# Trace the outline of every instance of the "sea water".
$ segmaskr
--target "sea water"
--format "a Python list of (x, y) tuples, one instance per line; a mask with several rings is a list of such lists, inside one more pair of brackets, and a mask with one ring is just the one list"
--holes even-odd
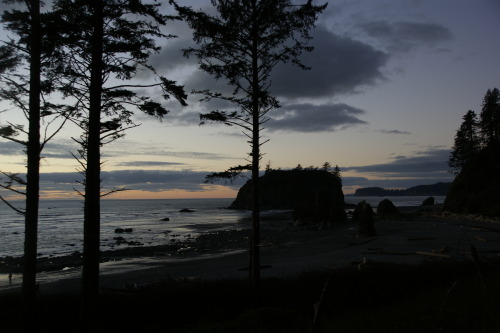
[[(131, 246), (150, 246), (167, 244), (195, 237), (201, 233), (213, 230), (219, 230), (249, 227), (248, 223), (249, 211), (227, 209), (234, 199), (190, 199), (140, 200), (117, 200), (107, 199), (101, 201), (101, 251), (119, 249)], [(41, 200), (39, 209), (38, 256), (55, 256), (64, 255), (83, 250), (83, 202), (79, 200)], [(19, 257), (23, 255), (24, 229), (24, 217), (15, 213), (12, 209), (0, 203), (0, 257), (7, 256)], [(129, 229), (129, 232), (116, 233), (117, 229)], [(24, 202), (12, 202), (19, 207), (23, 207)], [(179, 212), (183, 209), (188, 209), (193, 212)]]
[[(187, 199), (143, 200), (117, 200), (109, 199), (101, 200), (101, 222), (100, 247), (103, 251), (120, 249), (132, 246), (149, 246), (169, 244), (193, 238), (202, 233), (220, 230), (250, 228), (251, 211), (226, 209), (234, 199)], [(79, 200), (41, 200), (39, 209), (38, 256), (60, 256), (83, 250), (83, 202)], [(9, 256), (18, 257), (23, 255), (24, 229), (24, 217), (17, 214), (4, 204), (0, 202), (0, 257)], [(419, 206), (426, 197), (387, 197), (397, 206)], [(364, 200), (374, 207), (385, 197), (363, 197), (345, 196), (345, 202), (355, 204)], [(116, 229), (131, 229), (131, 232), (116, 233)], [(437, 203), (442, 203), (445, 197), (436, 197)], [(12, 203), (19, 207), (23, 207), (23, 201)], [(179, 211), (186, 208), (193, 211), (188, 213)]]

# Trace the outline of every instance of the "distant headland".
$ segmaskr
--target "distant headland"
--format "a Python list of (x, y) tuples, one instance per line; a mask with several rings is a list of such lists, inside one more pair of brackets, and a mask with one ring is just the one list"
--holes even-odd
[(435, 184), (429, 185), (422, 185), (411, 187), (407, 189), (386, 189), (379, 187), (373, 187), (361, 188), (356, 190), (354, 196), (360, 197), (363, 196), (446, 196), (451, 185), (450, 181), (446, 183), (440, 182)]

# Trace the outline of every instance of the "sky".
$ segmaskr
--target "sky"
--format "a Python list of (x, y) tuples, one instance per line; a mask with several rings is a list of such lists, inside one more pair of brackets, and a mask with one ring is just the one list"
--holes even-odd
[[(282, 107), (271, 111), (262, 136), (270, 141), (263, 146), (262, 170), (268, 163), (273, 168), (289, 169), (298, 166), (320, 166), (326, 162), (339, 166), (342, 174), (344, 194), (350, 194), (361, 187), (405, 188), (418, 185), (453, 181), (447, 163), (455, 134), (467, 110), (479, 111), (486, 90), (500, 86), (500, 2), (495, 0), (347, 0), (329, 2), (312, 32), (314, 51), (301, 55), (301, 61), (312, 69), (305, 72), (289, 64), (277, 66), (273, 72), (271, 93), (279, 99)], [(103, 171), (102, 178), (103, 189), (126, 188), (108, 198), (145, 199), (234, 197), (246, 178), (230, 183), (204, 184), (205, 175), (244, 163), (250, 148), (245, 137), (238, 128), (214, 124), (199, 125), (199, 114), (221, 106), (216, 103), (199, 102), (201, 95), (191, 94), (192, 89), (231, 90), (224, 82), (216, 81), (198, 69), (196, 60), (183, 58), (181, 50), (193, 44), (190, 30), (184, 22), (172, 22), (164, 30), (179, 37), (157, 42), (163, 49), (149, 60), (161, 75), (184, 85), (189, 95), (188, 106), (182, 107), (175, 100), (163, 101), (170, 112), (161, 122), (138, 114), (135, 119), (141, 126), (128, 130), (126, 136), (102, 148)], [(78, 128), (68, 125), (45, 148), (41, 165), (41, 198), (75, 198), (81, 176), (75, 171), (80, 167), (70, 153), (75, 153), (78, 147), (71, 138), (80, 135)], [(0, 139), (0, 171), (25, 173), (26, 158), (19, 144)], [(18, 111), (3, 102), (0, 124), (22, 122)], [(211, 13), (209, 0), (186, 0), (182, 3)], [(143, 92), (154, 98), (159, 97), (159, 91), (152, 89)], [(138, 79), (148, 83), (149, 76), (142, 72)]]

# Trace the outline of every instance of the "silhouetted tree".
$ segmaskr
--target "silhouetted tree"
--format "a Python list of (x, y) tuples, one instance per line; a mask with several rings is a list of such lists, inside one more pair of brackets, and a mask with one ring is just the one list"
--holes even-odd
[(303, 170), (303, 168), (301, 164), (300, 163), (293, 169), (299, 171)]
[(332, 173), (337, 177), (341, 184), (342, 184), (342, 177), (340, 168), (336, 165)]
[[(46, 143), (60, 130), (71, 113), (71, 108), (49, 102), (43, 97), (53, 92), (53, 75), (49, 69), (53, 61), (53, 34), (47, 23), (51, 13), (41, 13), (39, 0), (18, 1), (27, 9), (13, 9), (4, 11), (2, 15), (2, 22), (7, 30), (15, 35), (15, 39), (11, 37), (0, 47), (0, 99), (10, 102), (18, 111), (24, 113), (28, 126), (27, 131), (24, 125), (8, 123), (0, 125), (0, 137), (21, 144), (26, 152), (27, 160), (27, 168), (26, 179), (17, 174), (1, 172), (8, 180), (0, 187), (25, 196), (25, 209), (15, 207), (2, 197), (0, 199), (17, 212), (25, 216), (25, 231), (22, 292), (22, 300), (21, 321), (25, 328), (30, 327), (34, 316), (36, 293), (37, 250), (40, 164), (41, 152)], [(44, 137), (40, 134), (42, 120), (45, 124)], [(25, 135), (26, 139), (16, 137), (21, 133)], [(55, 129), (49, 130), (50, 125), (56, 125)], [(56, 122), (61, 116), (63, 121)]]
[(499, 89), (495, 88), (493, 89), (488, 89), (484, 97), (481, 111), (480, 116), (479, 126), (482, 140), (484, 146), (494, 144), (498, 144), (500, 141), (500, 94)]
[(476, 113), (470, 109), (463, 117), (463, 121), (455, 136), (454, 143), (448, 165), (453, 169), (453, 173), (459, 173), (460, 171), (467, 163), (471, 159), (480, 151), (480, 140), (478, 136), (478, 127)]
[[(245, 168), (238, 168), (237, 172), (251, 168), (253, 205), (252, 208), (252, 226), (250, 278), (253, 284), (258, 284), (260, 277), (260, 211), (258, 193), (259, 164), (262, 156), (260, 148), (267, 141), (261, 142), (262, 125), (269, 120), (266, 116), (268, 112), (280, 106), (278, 100), (271, 95), (271, 85), (270, 74), (278, 63), (292, 62), (304, 69), (308, 69), (297, 59), (302, 52), (313, 50), (308, 44), (310, 39), (309, 30), (313, 28), (319, 14), (325, 9), (327, 5), (317, 6), (312, 5), (310, 0), (306, 3), (297, 5), (292, 0), (250, 0), (246, 1), (228, 0), (212, 0), (212, 4), (218, 14), (212, 16), (201, 10), (196, 11), (186, 7), (175, 6), (193, 30), (194, 39), (198, 46), (185, 50), (185, 56), (195, 55), (198, 59), (200, 68), (217, 79), (224, 78), (234, 89), (230, 96), (208, 90), (202, 91), (207, 101), (215, 99), (226, 101), (235, 105), (238, 109), (234, 111), (217, 110), (200, 116), (202, 122), (212, 121), (241, 127), (248, 138), (251, 148), (249, 163)], [(236, 174), (235, 170), (229, 169), (227, 175), (233, 178)]]
[[(162, 105), (139, 93), (139, 89), (155, 87), (162, 90), (162, 95), (166, 100), (172, 95), (184, 106), (186, 97), (183, 88), (174, 82), (156, 74), (155, 69), (146, 63), (152, 53), (159, 51), (154, 39), (171, 37), (160, 32), (160, 26), (165, 24), (170, 17), (163, 15), (159, 12), (159, 3), (145, 4), (140, 1), (118, 0), (57, 0), (54, 7), (60, 18), (59, 25), (66, 27), (61, 36), (64, 45), (60, 50), (60, 62), (57, 70), (66, 75), (62, 81), (65, 95), (75, 100), (80, 112), (80, 118), (74, 121), (83, 129), (83, 136), (73, 139), (81, 145), (78, 158), (84, 175), (84, 225), (83, 282), (83, 324), (92, 314), (93, 306), (99, 287), (100, 197), (109, 193), (101, 193), (100, 173), (101, 167), (101, 146), (122, 136), (124, 131), (128, 128), (136, 126), (131, 118), (135, 110), (161, 119), (168, 111)], [(120, 84), (116, 82), (132, 80), (140, 67), (149, 70), (158, 81), (148, 84), (141, 84), (136, 81)]]

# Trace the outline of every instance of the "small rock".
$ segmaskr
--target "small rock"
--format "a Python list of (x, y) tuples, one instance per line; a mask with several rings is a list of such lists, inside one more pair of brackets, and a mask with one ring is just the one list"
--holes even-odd
[(133, 228), (116, 228), (115, 231), (115, 233), (128, 233), (133, 232)]
[(191, 213), (195, 211), (187, 208), (183, 208), (185, 209), (182, 209), (178, 212), (185, 213)]
[(427, 206), (434, 205), (435, 203), (435, 198), (433, 197), (429, 197), (427, 198), (422, 202), (421, 206)]
[(122, 237), (115, 237), (112, 239), (116, 241), (114, 242), (119, 245), (120, 244), (128, 242)]
[(384, 199), (378, 204), (377, 209), (377, 213), (378, 217), (382, 220), (395, 220), (399, 218), (400, 214), (400, 213), (396, 206), (388, 199)]
[(166, 217), (168, 218), (164, 218), (159, 221), (170, 221), (170, 218)]

